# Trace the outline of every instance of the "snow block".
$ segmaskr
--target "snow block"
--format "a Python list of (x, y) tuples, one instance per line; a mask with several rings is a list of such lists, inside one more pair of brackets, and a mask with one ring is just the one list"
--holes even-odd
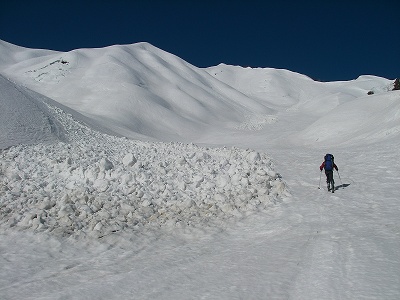
[(129, 153), (125, 155), (122, 161), (124, 166), (127, 167), (132, 167), (137, 161), (137, 160), (132, 153)]

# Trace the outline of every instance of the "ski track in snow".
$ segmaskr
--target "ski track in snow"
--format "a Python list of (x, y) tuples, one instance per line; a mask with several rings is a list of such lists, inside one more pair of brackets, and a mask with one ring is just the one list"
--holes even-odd
[[(296, 207), (298, 213), (304, 216), (303, 226), (305, 232), (310, 231), (304, 251), (304, 261), (300, 262), (301, 270), (296, 279), (290, 299), (304, 299), (305, 295), (310, 299), (396, 299), (400, 294), (398, 270), (400, 266), (399, 253), (399, 224), (397, 217), (400, 211), (395, 191), (400, 187), (399, 174), (395, 171), (398, 164), (395, 159), (397, 155), (389, 144), (377, 144), (367, 150), (363, 147), (351, 149), (343, 148), (336, 151), (336, 159), (341, 177), (335, 174), (337, 189), (334, 195), (327, 192), (323, 175), (321, 190), (315, 189), (307, 181), (296, 183), (288, 181), (288, 186), (297, 186), (299, 190), (295, 197), (304, 204)], [(308, 151), (301, 159), (305, 161), (299, 169), (297, 176), (306, 179), (311, 167), (318, 168), (317, 164), (313, 165), (311, 159), (319, 156), (313, 149), (311, 158)], [(313, 177), (313, 182), (317, 183), (319, 178)], [(302, 230), (295, 230), (297, 235)]]

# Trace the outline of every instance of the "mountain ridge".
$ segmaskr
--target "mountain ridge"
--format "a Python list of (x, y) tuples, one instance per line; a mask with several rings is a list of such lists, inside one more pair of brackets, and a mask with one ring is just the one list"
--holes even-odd
[[(79, 49), (63, 52), (23, 48), (0, 40), (0, 46), (3, 50), (0, 59), (0, 72), (9, 79), (76, 111), (112, 132), (119, 133), (130, 138), (145, 138), (166, 141), (214, 142), (210, 138), (217, 139), (226, 135), (245, 135), (248, 130), (256, 131), (274, 130), (274, 126), (285, 126), (283, 121), (292, 113), (304, 114), (304, 124), (310, 125), (334, 111), (340, 105), (367, 95), (368, 91), (372, 90), (378, 94), (386, 93), (391, 80), (371, 75), (362, 75), (352, 81), (322, 82), (315, 81), (305, 75), (284, 69), (262, 68), (247, 68), (222, 64), (213, 67), (199, 68), (146, 42), (126, 45), (114, 45), (102, 48), (92, 48)], [(307, 130), (296, 126), (296, 132)]]

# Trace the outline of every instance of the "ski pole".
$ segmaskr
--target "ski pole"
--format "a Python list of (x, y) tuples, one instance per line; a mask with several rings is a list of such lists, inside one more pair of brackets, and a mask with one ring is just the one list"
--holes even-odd
[(344, 188), (340, 175), (338, 170), (336, 170), (338, 174), (342, 187), (343, 188)]
[(322, 174), (322, 170), (321, 169), (320, 176), (320, 177), (318, 189), (320, 189), (321, 179)]

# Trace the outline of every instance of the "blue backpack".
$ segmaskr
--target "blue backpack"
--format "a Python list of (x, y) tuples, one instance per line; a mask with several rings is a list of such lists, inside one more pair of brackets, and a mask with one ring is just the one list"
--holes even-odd
[(334, 164), (334, 156), (331, 154), (326, 154), (325, 157), (325, 164), (324, 168), (326, 171), (330, 171), (333, 170)]

